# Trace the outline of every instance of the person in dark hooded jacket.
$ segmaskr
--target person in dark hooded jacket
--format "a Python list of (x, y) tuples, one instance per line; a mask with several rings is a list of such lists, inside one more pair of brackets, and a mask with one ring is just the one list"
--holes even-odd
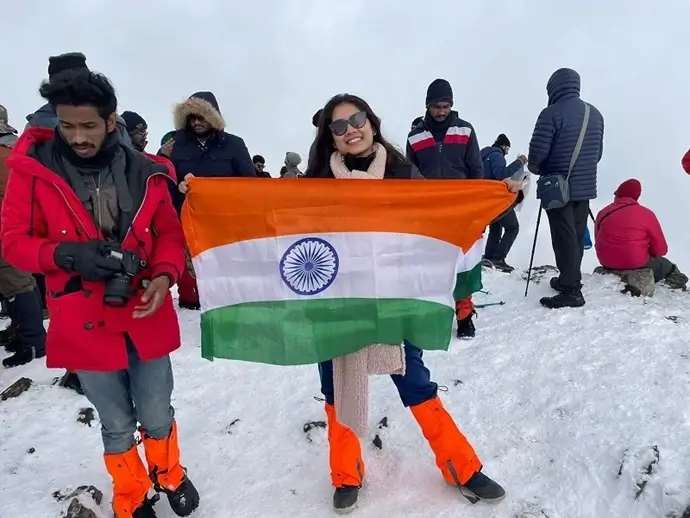
[[(221, 112), (216, 98), (212, 92), (202, 91), (194, 94), (184, 101), (176, 105), (174, 112), (175, 134), (164, 142), (158, 154), (169, 158), (175, 167), (178, 185), (171, 190), (172, 201), (179, 215), (188, 189), (187, 181), (191, 176), (206, 177), (257, 177), (252, 159), (243, 139), (238, 136), (225, 132), (226, 124)], [(179, 307), (198, 311), (200, 307), (196, 282), (191, 262), (188, 256), (187, 267), (178, 280)]]
[[(412, 127), (408, 135), (406, 150), (407, 157), (419, 170), (426, 179), (481, 179), (484, 175), (477, 135), (472, 125), (459, 117), (457, 112), (453, 110), (453, 92), (448, 80), (438, 78), (428, 86), (425, 105), (427, 109), (422, 121)], [(475, 336), (475, 328), (472, 318), (476, 313), (471, 296), (456, 299), (457, 338), (471, 338)], [(479, 279), (471, 286), (461, 287), (456, 285), (456, 293), (474, 292), (474, 288), (481, 289), (481, 283)]]
[[(48, 73), (49, 79), (60, 72), (65, 70), (78, 69), (83, 68), (88, 69), (85, 54), (78, 52), (72, 52), (49, 57), (49, 62)], [(59, 120), (53, 108), (47, 102), (33, 113), (26, 116), (27, 123), (25, 129), (32, 127), (54, 128), (58, 126)], [(116, 118), (117, 129), (120, 135), (121, 141), (126, 146), (132, 147), (132, 142), (127, 129), (127, 125), (124, 119), (118, 114)]]
[[(569, 178), (570, 198), (568, 203), (561, 208), (547, 210), (555, 259), (560, 275), (550, 280), (550, 287), (559, 293), (552, 297), (543, 297), (540, 302), (544, 306), (552, 309), (563, 307), (579, 307), (585, 304), (581, 289), (581, 266), (584, 250), (584, 239), (589, 211), (589, 202), (597, 197), (597, 167), (603, 153), (604, 118), (597, 108), (588, 103), (590, 107), (590, 114), (582, 146)], [(584, 122), (585, 102), (580, 98), (581, 80), (577, 71), (567, 68), (561, 68), (553, 73), (547, 84), (548, 106), (542, 110), (537, 120), (529, 146), (528, 169), (539, 176), (558, 175), (567, 176), (570, 163)]]
[[(514, 268), (506, 263), (506, 258), (519, 233), (519, 223), (514, 207), (500, 218), (491, 223), (485, 249), (484, 260), (497, 269), (506, 272), (511, 272)], [(522, 170), (528, 158), (520, 154), (517, 159), (510, 164), (506, 163), (505, 157), (508, 153), (511, 145), (510, 141), (505, 134), (499, 134), (494, 144), (481, 150), (481, 154), (485, 179), (504, 180), (511, 177)]]

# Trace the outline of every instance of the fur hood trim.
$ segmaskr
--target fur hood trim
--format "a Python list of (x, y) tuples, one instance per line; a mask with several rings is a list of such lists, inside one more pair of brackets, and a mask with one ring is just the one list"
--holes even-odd
[(226, 124), (219, 110), (215, 108), (211, 102), (201, 98), (192, 96), (183, 102), (177, 104), (174, 109), (174, 126), (176, 130), (184, 129), (189, 115), (197, 115), (203, 117), (212, 127), (215, 131), (224, 131)]

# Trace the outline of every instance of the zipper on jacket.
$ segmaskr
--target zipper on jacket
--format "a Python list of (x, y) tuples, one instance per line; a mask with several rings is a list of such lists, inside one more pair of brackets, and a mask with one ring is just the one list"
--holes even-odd
[(137, 211), (132, 219), (131, 223), (122, 241), (123, 244), (127, 239), (137, 218), (140, 213), (146, 199), (148, 192), (151, 178), (159, 175), (164, 176), (169, 179), (170, 178), (169, 174), (160, 172), (162, 173), (154, 173), (149, 176), (146, 181), (146, 185), (144, 195), (141, 203)]
[(95, 187), (96, 201), (97, 210), (96, 211), (96, 225), (99, 230), (101, 229), (102, 216), (101, 199), (100, 189), (101, 185), (102, 173), (102, 169), (98, 174)]
[(51, 184), (56, 188), (63, 198), (66, 204), (80, 225), (83, 231), (86, 238), (88, 239), (92, 239), (89, 234), (88, 230), (71, 205), (67, 199), (63, 191), (56, 183)]

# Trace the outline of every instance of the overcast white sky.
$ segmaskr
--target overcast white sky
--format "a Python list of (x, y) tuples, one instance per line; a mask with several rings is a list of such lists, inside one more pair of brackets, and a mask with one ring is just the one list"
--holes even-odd
[[(598, 107), (606, 120), (605, 151), (599, 174), (600, 199), (594, 204), (596, 210), (609, 201), (618, 182), (633, 176), (643, 181), (643, 199), (658, 213), (675, 251), (690, 249), (686, 205), (690, 198), (690, 179), (680, 168), (681, 155), (690, 147), (690, 70), (688, 66), (690, 3), (686, 0), (663, 0), (655, 4), (639, 0), (517, 0), (438, 0), (426, 3), (415, 0), (256, 0), (249, 1), (193, 0), (35, 0), (31, 2), (9, 2), (3, 8), (3, 81), (0, 102), (8, 108), (12, 125), (23, 129), (25, 115), (43, 104), (36, 90), (47, 73), (47, 56), (82, 50), (90, 67), (109, 76), (118, 91), (120, 110), (137, 110), (150, 125), (149, 151), (156, 152), (159, 139), (172, 126), (171, 106), (199, 89), (215, 92), (230, 132), (243, 136), (251, 153), (265, 155), (268, 170), (277, 175), (286, 151), (297, 151), (305, 157), (313, 136), (312, 115), (333, 94), (346, 91), (365, 97), (383, 120), (387, 136), (402, 147), (412, 119), (423, 113), (426, 88), (435, 77), (448, 78), (454, 89), (456, 110), (476, 127), (482, 146), (490, 145), (498, 133), (505, 132), (513, 142), (512, 154), (526, 151), (536, 117), (546, 102), (545, 84), (553, 70), (566, 65), (582, 74), (582, 97)], [(523, 211), (521, 247), (528, 246), (530, 225), (537, 212)], [(676, 259), (690, 270), (690, 260)], [(546, 233), (541, 243), (548, 248)]]

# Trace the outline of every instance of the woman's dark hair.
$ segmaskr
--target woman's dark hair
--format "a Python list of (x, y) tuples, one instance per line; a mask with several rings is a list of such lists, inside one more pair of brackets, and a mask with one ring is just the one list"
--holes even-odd
[(102, 74), (85, 69), (68, 69), (52, 76), (41, 84), (39, 91), (40, 95), (55, 109), (59, 105), (66, 105), (77, 106), (90, 105), (95, 107), (101, 117), (105, 119), (117, 111), (117, 99), (114, 88), (108, 78)]
[(348, 93), (343, 93), (333, 97), (327, 102), (319, 119), (318, 131), (313, 145), (314, 152), (309, 161), (308, 168), (305, 174), (305, 178), (329, 178), (333, 177), (330, 167), (330, 157), (335, 148), (333, 136), (329, 126), (333, 120), (332, 115), (336, 107), (342, 104), (352, 104), (360, 110), (365, 112), (373, 130), (373, 141), (379, 143), (386, 149), (387, 155), (386, 170), (408, 162), (403, 153), (385, 139), (381, 132), (381, 121), (366, 101), (359, 97)]

